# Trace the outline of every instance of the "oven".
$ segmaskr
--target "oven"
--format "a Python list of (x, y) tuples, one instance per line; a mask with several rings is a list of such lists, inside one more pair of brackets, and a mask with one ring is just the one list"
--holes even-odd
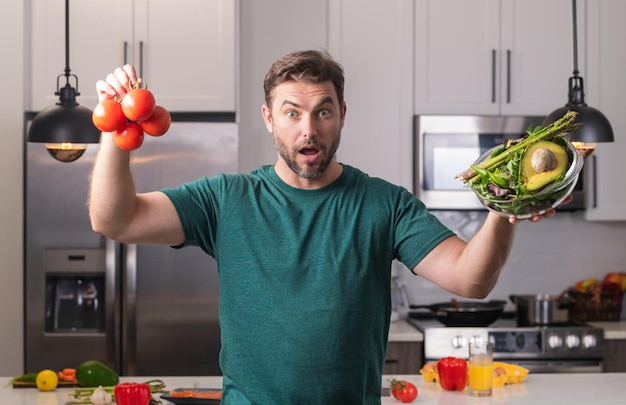
[[(502, 144), (508, 140), (522, 137), (528, 129), (542, 124), (544, 117), (538, 116), (481, 116), (459, 115), (423, 115), (414, 117), (414, 193), (430, 210), (482, 210), (484, 207), (474, 193), (455, 176), (464, 170), (490, 148)], [(570, 203), (560, 206), (557, 210), (568, 211), (585, 209), (584, 175), (580, 177), (572, 193), (573, 199)]]
[(494, 360), (516, 364), (526, 368), (531, 372), (540, 373), (588, 373), (601, 372), (604, 353), (604, 335), (602, 329), (574, 321), (566, 324), (541, 326), (518, 326), (514, 313), (506, 313), (499, 319), (487, 327), (448, 327), (428, 315), (419, 313), (409, 313), (408, 322), (424, 333), (424, 362), (431, 362), (447, 356), (468, 358), (468, 343), (474, 340), (486, 340), (494, 343)]

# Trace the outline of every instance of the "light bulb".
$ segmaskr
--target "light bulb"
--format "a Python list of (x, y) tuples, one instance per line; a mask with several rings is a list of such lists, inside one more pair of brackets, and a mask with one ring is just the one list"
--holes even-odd
[(64, 142), (66, 143), (45, 143), (45, 146), (49, 154), (55, 159), (62, 162), (71, 162), (76, 160), (82, 156), (87, 148), (87, 144)]

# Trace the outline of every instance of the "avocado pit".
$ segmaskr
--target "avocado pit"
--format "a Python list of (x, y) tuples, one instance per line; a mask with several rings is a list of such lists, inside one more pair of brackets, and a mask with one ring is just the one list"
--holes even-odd
[(556, 168), (558, 163), (555, 155), (550, 149), (546, 148), (539, 148), (532, 153), (531, 158), (531, 166), (537, 173), (541, 173), (552, 170)]

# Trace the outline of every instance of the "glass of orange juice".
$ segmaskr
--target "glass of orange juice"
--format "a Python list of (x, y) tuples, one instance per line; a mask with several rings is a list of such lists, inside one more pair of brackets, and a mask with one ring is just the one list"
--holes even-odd
[(485, 341), (471, 341), (469, 347), (469, 390), (471, 395), (478, 396), (490, 396), (492, 392), (493, 372), (493, 343)]

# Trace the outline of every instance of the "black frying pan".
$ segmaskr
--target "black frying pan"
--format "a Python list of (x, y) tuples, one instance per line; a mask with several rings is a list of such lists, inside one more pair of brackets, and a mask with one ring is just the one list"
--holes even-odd
[(409, 309), (429, 309), (434, 315), (437, 320), (447, 326), (482, 327), (490, 325), (500, 317), (506, 304), (506, 301), (496, 300), (485, 302), (481, 302), (459, 301), (433, 304), (431, 305), (410, 305)]

